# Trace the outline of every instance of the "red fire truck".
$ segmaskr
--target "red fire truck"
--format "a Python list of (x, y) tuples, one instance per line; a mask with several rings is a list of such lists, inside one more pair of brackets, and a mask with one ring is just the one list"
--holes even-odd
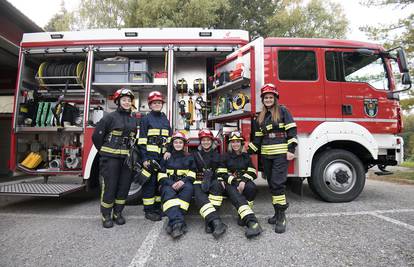
[[(405, 55), (402, 47), (387, 51), (379, 45), (363, 42), (324, 39), (258, 38), (250, 42), (248, 32), (240, 30), (219, 30), (195, 28), (108, 29), (68, 32), (48, 32), (25, 34), (21, 43), (11, 142), (10, 170), (46, 177), (42, 183), (9, 184), (0, 188), (0, 194), (58, 196), (98, 184), (97, 151), (91, 141), (94, 126), (104, 114), (115, 109), (111, 96), (115, 90), (124, 87), (132, 89), (136, 95), (137, 118), (149, 111), (146, 99), (149, 92), (155, 90), (163, 92), (168, 100), (164, 109), (174, 129), (187, 130), (193, 145), (197, 144), (196, 136), (199, 129), (210, 127), (215, 133), (223, 151), (226, 146), (226, 137), (231, 130), (240, 129), (246, 139), (250, 140), (252, 119), (261, 108), (260, 87), (265, 83), (275, 83), (280, 93), (280, 102), (291, 111), (298, 126), (298, 147), (295, 160), (289, 166), (289, 176), (296, 189), (300, 189), (303, 180), (307, 179), (311, 190), (326, 201), (335, 202), (351, 201), (359, 195), (364, 188), (366, 171), (377, 164), (382, 170), (388, 165), (397, 165), (403, 161), (403, 139), (396, 134), (401, 133), (402, 123), (398, 93), (411, 87)], [(78, 184), (48, 182), (48, 176), (80, 176)], [(139, 196), (140, 188), (137, 184), (131, 184), (130, 199)], [(404, 89), (397, 90), (395, 76), (401, 76)]]

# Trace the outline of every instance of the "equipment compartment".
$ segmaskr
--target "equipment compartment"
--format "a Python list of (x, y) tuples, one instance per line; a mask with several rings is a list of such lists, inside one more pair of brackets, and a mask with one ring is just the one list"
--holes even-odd
[(17, 137), (17, 151), (16, 156), (17, 168), (22, 171), (31, 174), (54, 174), (61, 173), (80, 174), (82, 167), (82, 153), (83, 135), (80, 133), (73, 133), (67, 132), (63, 133), (42, 132), (44, 133), (29, 133), (19, 134)]
[(32, 132), (41, 129), (44, 131), (55, 131), (59, 128), (64, 127), (72, 127), (82, 129), (83, 114), (84, 109), (87, 61), (87, 52), (80, 48), (78, 52), (69, 52), (63, 48), (50, 51), (46, 49), (42, 52), (41, 50), (36, 52), (28, 50), (23, 55), (21, 75), (17, 100), (16, 114), (18, 114), (15, 126), (16, 132), (22, 132), (27, 131)]

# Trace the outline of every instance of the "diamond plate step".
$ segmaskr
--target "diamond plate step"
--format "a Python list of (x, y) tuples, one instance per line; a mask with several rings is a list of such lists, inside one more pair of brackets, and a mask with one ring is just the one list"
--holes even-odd
[(0, 195), (7, 195), (42, 196), (57, 197), (84, 189), (86, 185), (84, 184), (55, 184), (33, 183), (18, 183), (5, 185), (0, 186)]

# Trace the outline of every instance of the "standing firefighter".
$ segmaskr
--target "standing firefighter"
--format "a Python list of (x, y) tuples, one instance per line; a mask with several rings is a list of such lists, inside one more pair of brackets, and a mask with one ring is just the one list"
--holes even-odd
[(184, 150), (185, 146), (188, 141), (185, 135), (180, 132), (176, 132), (172, 138), (172, 151), (171, 156), (166, 160), (161, 160), (161, 166), (162, 170), (158, 175), (158, 180), (161, 186), (162, 204), (163, 211), (168, 217), (167, 233), (171, 235), (173, 238), (177, 238), (183, 235), (187, 230), (187, 226), (184, 220), (184, 216), (188, 210), (193, 193), (193, 182), (196, 176), (194, 158), (186, 153)]
[(257, 190), (256, 186), (253, 180), (257, 178), (256, 174), (256, 170), (253, 166), (250, 155), (242, 151), (243, 147), (244, 139), (239, 132), (231, 132), (229, 140), (230, 141), (229, 152), (224, 155), (222, 160), (223, 164), (223, 168), (219, 168), (218, 172), (220, 175), (224, 174), (226, 185), (225, 184), (226, 191), (233, 205), (237, 210), (239, 215), (238, 224), (241, 226), (247, 226), (245, 234), (247, 238), (250, 238), (259, 235), (262, 231), (257, 219), (252, 209)]
[(98, 122), (92, 137), (93, 142), (95, 146), (99, 151), (100, 157), (100, 172), (103, 178), (101, 201), (101, 211), (103, 219), (103, 227), (108, 228), (113, 227), (113, 219), (118, 226), (126, 223), (122, 213), (131, 183), (131, 172), (126, 163), (126, 158), (129, 152), (131, 145), (134, 144), (137, 131), (138, 122), (136, 118), (131, 115), (131, 107), (134, 96), (131, 90), (127, 89), (118, 89), (114, 95), (114, 101), (118, 106), (117, 110), (106, 115)]
[(156, 167), (161, 160), (164, 154), (167, 153), (167, 146), (170, 142), (170, 138), (172, 131), (168, 120), (165, 114), (161, 112), (164, 102), (163, 95), (158, 91), (152, 91), (148, 97), (148, 104), (151, 110), (146, 116), (142, 118), (140, 125), (139, 138), (138, 143), (140, 147), (141, 155), (144, 167), (152, 175), (143, 186), (142, 190), (143, 194), (143, 201), (145, 216), (148, 219), (152, 221), (158, 221), (162, 219), (161, 204), (161, 198), (158, 189), (157, 177), (158, 171)]
[(194, 157), (196, 164), (197, 178), (194, 182), (194, 191), (195, 201), (201, 215), (205, 220), (206, 226), (205, 228), (207, 233), (212, 233), (216, 239), (226, 232), (227, 226), (223, 223), (218, 214), (217, 209), (222, 205), (224, 188), (222, 185), (223, 179), (216, 174), (220, 167), (220, 156), (215, 147), (213, 134), (209, 129), (204, 129), (199, 132), (198, 136), (200, 140), (200, 146), (198, 147), (198, 151), (194, 152)]
[(261, 96), (264, 107), (255, 121), (253, 142), (249, 144), (249, 151), (256, 153), (260, 152), (263, 164), (264, 173), (267, 179), (272, 196), (272, 201), (275, 211), (275, 215), (268, 220), (269, 224), (275, 224), (275, 233), (283, 233), (286, 229), (286, 219), (285, 212), (288, 207), (285, 192), (287, 178), (288, 162), (294, 158), (294, 154), (297, 143), (296, 134), (297, 132), (295, 123), (292, 116), (286, 107), (278, 104), (279, 94), (274, 84), (265, 84), (261, 89)]

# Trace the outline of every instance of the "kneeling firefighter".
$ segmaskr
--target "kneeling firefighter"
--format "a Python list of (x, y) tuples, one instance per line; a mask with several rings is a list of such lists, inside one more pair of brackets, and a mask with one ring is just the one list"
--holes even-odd
[(219, 237), (227, 231), (227, 226), (222, 221), (218, 214), (217, 209), (222, 205), (224, 188), (221, 183), (224, 181), (222, 177), (218, 176), (217, 170), (220, 170), (220, 156), (215, 147), (213, 133), (208, 129), (204, 129), (199, 132), (198, 136), (200, 140), (200, 145), (197, 151), (193, 154), (196, 164), (196, 179), (194, 182), (194, 191), (195, 201), (201, 215), (205, 220), (206, 226), (205, 228), (207, 233), (212, 233), (215, 238)]
[(230, 140), (229, 151), (222, 157), (223, 169), (219, 169), (219, 173), (225, 172), (225, 185), (226, 191), (233, 205), (237, 210), (239, 215), (238, 224), (241, 226), (247, 226), (245, 234), (247, 238), (250, 238), (258, 235), (263, 231), (252, 209), (254, 200), (256, 196), (257, 190), (256, 186), (253, 180), (257, 178), (256, 174), (256, 170), (253, 165), (249, 154), (243, 151), (243, 147), (244, 139), (239, 131), (235, 131), (230, 134), (229, 142)]
[(131, 113), (132, 102), (134, 99), (133, 91), (123, 88), (116, 91), (114, 95), (114, 101), (118, 106), (117, 110), (105, 115), (97, 124), (94, 132), (92, 138), (93, 143), (98, 150), (100, 155), (100, 173), (103, 178), (101, 200), (101, 210), (103, 222), (103, 227), (108, 228), (113, 227), (113, 219), (117, 225), (125, 224), (125, 220), (122, 214), (131, 183), (131, 171), (126, 162), (126, 158), (132, 145), (136, 142), (135, 138), (137, 133), (138, 121)]
[(260, 153), (262, 160), (264, 172), (272, 195), (272, 201), (275, 212), (274, 216), (268, 219), (268, 224), (275, 224), (275, 233), (282, 233), (286, 231), (286, 219), (285, 212), (289, 205), (286, 200), (285, 192), (287, 179), (288, 166), (288, 162), (294, 159), (294, 155), (297, 144), (296, 133), (297, 135), (297, 128), (292, 116), (286, 107), (278, 104), (279, 94), (274, 84), (265, 84), (261, 89), (261, 97), (264, 108), (259, 114), (254, 124), (254, 136), (253, 141), (249, 145), (249, 152)]
[(184, 216), (188, 210), (193, 193), (193, 182), (196, 176), (194, 158), (186, 153), (184, 149), (188, 141), (186, 135), (180, 132), (176, 132), (172, 137), (172, 149), (171, 156), (166, 160), (161, 160), (161, 170), (158, 174), (158, 181), (161, 186), (161, 196), (163, 212), (167, 215), (169, 220), (166, 232), (174, 238), (178, 238), (187, 232), (187, 226), (184, 220)]

